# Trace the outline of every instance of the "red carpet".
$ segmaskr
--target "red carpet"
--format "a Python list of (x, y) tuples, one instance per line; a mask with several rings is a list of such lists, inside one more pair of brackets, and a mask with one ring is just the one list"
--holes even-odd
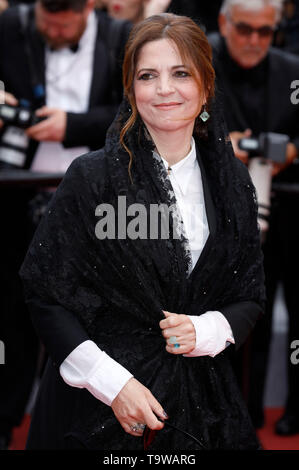
[(22, 424), (18, 427), (14, 428), (11, 445), (9, 449), (12, 450), (24, 450), (29, 429), (30, 423), (30, 415), (26, 414), (23, 419)]
[(274, 433), (275, 422), (282, 416), (283, 412), (283, 408), (266, 408), (265, 413), (265, 426), (257, 431), (257, 434), (260, 441), (264, 450), (299, 450), (299, 433), (293, 436), (279, 436)]
[[(299, 450), (299, 434), (288, 437), (282, 437), (274, 434), (274, 422), (283, 414), (283, 408), (268, 408), (265, 412), (266, 422), (264, 427), (257, 431), (258, 436), (262, 445), (265, 450)], [(26, 414), (20, 427), (14, 429), (12, 443), (10, 447), (11, 450), (24, 450), (25, 445), (30, 423), (30, 416)]]

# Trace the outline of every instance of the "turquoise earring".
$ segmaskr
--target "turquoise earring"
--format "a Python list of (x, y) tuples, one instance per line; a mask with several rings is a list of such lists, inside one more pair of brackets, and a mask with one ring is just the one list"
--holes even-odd
[(209, 119), (210, 115), (206, 110), (206, 105), (203, 106), (203, 111), (200, 115), (200, 119), (204, 122), (205, 122)]

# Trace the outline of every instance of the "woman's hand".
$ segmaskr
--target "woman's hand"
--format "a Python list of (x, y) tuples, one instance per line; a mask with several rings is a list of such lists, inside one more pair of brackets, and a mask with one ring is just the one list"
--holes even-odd
[[(163, 335), (167, 342), (166, 350), (172, 354), (188, 354), (195, 348), (196, 344), (196, 332), (192, 322), (187, 315), (179, 314), (163, 311), (166, 319), (161, 320), (159, 324)], [(180, 347), (174, 347), (174, 345), (169, 342), (170, 337), (175, 336)]]
[[(111, 406), (116, 417), (125, 431), (134, 436), (142, 436), (144, 427), (138, 425), (146, 425), (153, 430), (161, 430), (165, 425), (157, 419), (156, 415), (164, 420), (167, 416), (162, 407), (149, 390), (134, 378), (131, 378), (121, 390), (112, 403)], [(135, 431), (131, 428), (137, 425), (138, 430)]]

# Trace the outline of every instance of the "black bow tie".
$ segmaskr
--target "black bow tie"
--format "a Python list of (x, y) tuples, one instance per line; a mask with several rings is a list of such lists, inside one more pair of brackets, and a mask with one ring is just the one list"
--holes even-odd
[(75, 43), (77, 44), (74, 44), (70, 46), (69, 47), (70, 50), (74, 53), (76, 53), (78, 51), (79, 47), (79, 43)]

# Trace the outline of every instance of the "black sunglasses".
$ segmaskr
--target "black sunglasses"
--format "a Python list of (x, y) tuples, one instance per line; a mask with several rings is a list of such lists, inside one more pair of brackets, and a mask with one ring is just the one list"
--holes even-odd
[[(151, 430), (147, 425), (144, 430), (143, 437), (143, 447), (146, 452), (154, 440), (156, 436), (159, 431), (155, 430)], [(203, 450), (207, 450), (207, 448), (195, 437), (189, 433), (175, 426), (167, 421), (163, 421), (164, 425), (173, 429), (179, 432), (200, 446)], [(158, 419), (161, 421), (159, 418)]]
[(238, 33), (242, 36), (246, 36), (248, 37), (252, 35), (255, 31), (259, 36), (260, 37), (264, 38), (268, 37), (267, 38), (271, 37), (274, 33), (276, 28), (267, 25), (259, 27), (260, 28), (254, 28), (248, 24), (243, 22), (236, 23), (234, 22), (230, 19), (230, 21), (233, 25)]

